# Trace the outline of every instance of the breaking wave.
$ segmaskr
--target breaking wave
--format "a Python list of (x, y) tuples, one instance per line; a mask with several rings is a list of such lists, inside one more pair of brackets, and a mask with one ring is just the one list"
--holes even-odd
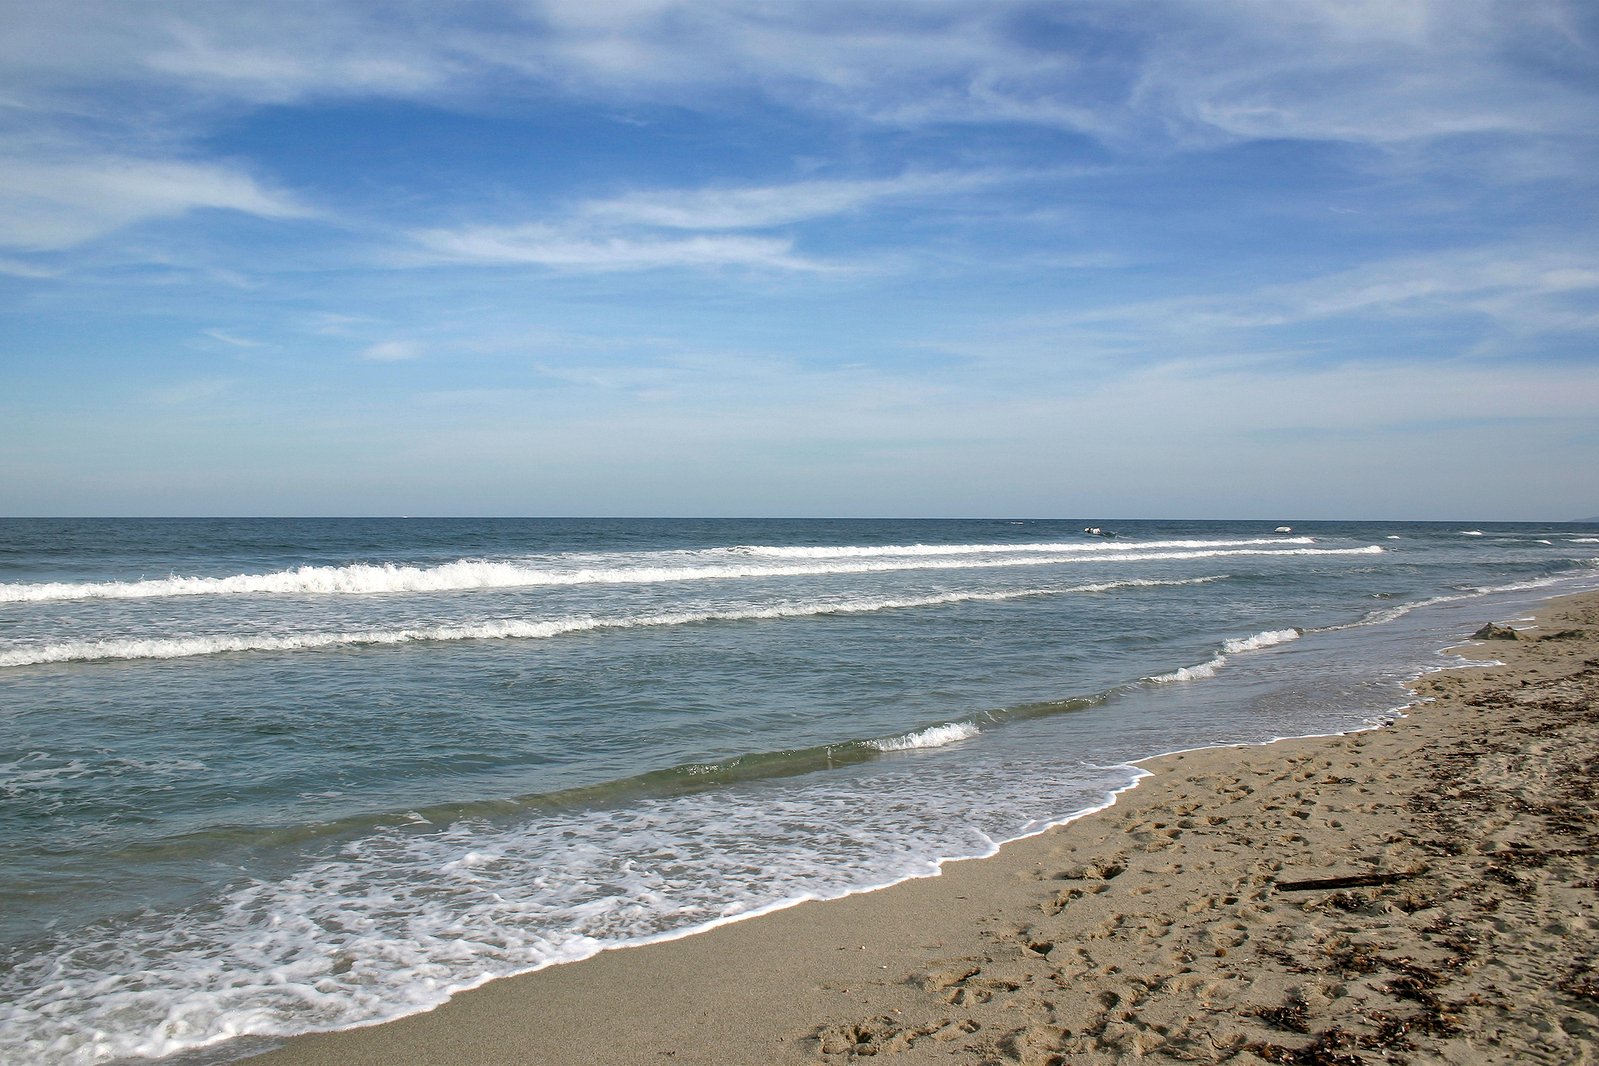
[(1236, 638), (1225, 641), (1220, 653), (1206, 662), (1146, 678), (1147, 683), (1164, 684), (1210, 678), (1226, 663), (1229, 656), (1262, 649), (1297, 639), (1306, 631), (1296, 627), (1287, 629), (1266, 631), (1243, 638)]
[(630, 584), (851, 574), (913, 570), (948, 570), (1034, 566), (1113, 559), (1117, 561), (1161, 561), (1248, 556), (1345, 555), (1382, 553), (1385, 549), (1375, 545), (1353, 548), (1255, 548), (1250, 544), (1283, 542), (1163, 542), (1137, 546), (1053, 546), (970, 548), (950, 559), (937, 548), (918, 553), (903, 549), (852, 549), (871, 553), (860, 557), (832, 555), (784, 564), (750, 560), (727, 562), (723, 551), (709, 564), (661, 566), (651, 559), (636, 565), (594, 567), (464, 559), (429, 567), (392, 564), (355, 564), (344, 566), (306, 566), (278, 572), (217, 577), (181, 576), (133, 581), (0, 584), (0, 602), (35, 602), (93, 599), (126, 599), (212, 595), (359, 595), (450, 592), (594, 584)]
[(1176, 539), (1153, 541), (1122, 541), (1109, 543), (1101, 541), (1044, 542), (1013, 544), (996, 543), (990, 544), (854, 546), (739, 546), (729, 551), (753, 556), (788, 559), (843, 559), (876, 556), (923, 556), (928, 557), (1023, 553), (1094, 553), (1127, 552), (1151, 549), (1192, 549), (1292, 544), (1307, 545), (1315, 543), (1311, 537), (1219, 539)]
[(870, 746), (884, 752), (892, 752), (941, 747), (977, 736), (980, 732), (977, 726), (971, 723), (952, 723), (931, 727), (897, 737), (869, 742)]
[(1261, 649), (1297, 639), (1303, 635), (1304, 630), (1297, 628), (1290, 628), (1281, 630), (1262, 632), (1249, 637), (1230, 640), (1224, 643), (1223, 651), (1226, 655)]
[(786, 619), (937, 606), (968, 602), (995, 602), (1039, 596), (1112, 591), (1119, 588), (1181, 586), (1221, 580), (1221, 575), (1169, 581), (1139, 579), (1056, 588), (1036, 588), (991, 592), (955, 592), (924, 596), (836, 601), (805, 601), (742, 609), (669, 612), (618, 617), (574, 616), (539, 621), (504, 619), (465, 625), (445, 625), (366, 630), (244, 635), (109, 639), (67, 642), (0, 651), (0, 668), (97, 660), (164, 660), (238, 652), (300, 651), (345, 646), (377, 646), (472, 640), (541, 639), (579, 632), (659, 627), (718, 622)]

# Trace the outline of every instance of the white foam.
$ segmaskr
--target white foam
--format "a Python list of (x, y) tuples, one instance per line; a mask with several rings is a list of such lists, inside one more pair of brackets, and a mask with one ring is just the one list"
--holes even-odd
[(1304, 630), (1297, 628), (1261, 632), (1248, 637), (1230, 639), (1224, 642), (1221, 653), (1206, 662), (1193, 666), (1180, 668), (1168, 673), (1145, 678), (1149, 683), (1164, 684), (1211, 678), (1227, 661), (1229, 656), (1263, 649), (1297, 639), (1303, 635)]
[[(662, 553), (620, 561), (625, 565), (573, 566), (570, 560), (531, 562), (460, 560), (431, 567), (359, 564), (338, 567), (308, 566), (272, 573), (209, 577), (182, 576), (126, 582), (56, 582), (29, 584), (0, 584), (0, 602), (37, 602), (90, 599), (125, 599), (213, 595), (365, 595), (433, 593), (596, 584), (659, 583), (926, 570), (947, 570), (1040, 566), (1114, 558), (1118, 562), (1182, 560), (1243, 555), (1277, 556), (1375, 554), (1384, 550), (1374, 545), (1357, 548), (1252, 548), (1251, 544), (1280, 544), (1285, 541), (1157, 542), (1149, 544), (1043, 545), (1019, 549), (1008, 545), (941, 558), (941, 554), (873, 549), (861, 557), (831, 555), (782, 564), (741, 561), (658, 566)], [(719, 551), (715, 559), (733, 558)], [(683, 553), (671, 553), (680, 562)]]
[(716, 622), (789, 619), (838, 614), (855, 614), (976, 602), (997, 602), (1039, 596), (1110, 591), (1118, 588), (1176, 586), (1221, 580), (1219, 575), (1175, 581), (1132, 580), (1059, 588), (1035, 588), (990, 592), (956, 592), (916, 597), (805, 601), (745, 609), (672, 612), (616, 617), (575, 616), (539, 621), (504, 619), (468, 625), (423, 626), (381, 630), (308, 632), (281, 635), (209, 636), (75, 641), (0, 651), (0, 668), (98, 660), (163, 660), (241, 652), (301, 651), (338, 647), (403, 645), (415, 643), (475, 640), (544, 639), (567, 634), (600, 630), (647, 628)]
[(1144, 679), (1152, 683), (1159, 684), (1183, 682), (1214, 677), (1218, 669), (1226, 663), (1226, 656), (1218, 656), (1206, 662), (1194, 666), (1180, 668), (1169, 673), (1153, 676)]
[(893, 738), (870, 741), (869, 746), (884, 752), (901, 751), (942, 747), (978, 736), (980, 731), (974, 723), (951, 723), (932, 727)]
[(32, 765), (47, 760), (43, 753), (33, 753), (27, 757), (0, 764), (0, 789), (15, 798), (24, 792), (60, 781), (68, 781), (93, 774), (91, 768), (80, 759), (75, 758), (58, 765)]
[(75, 757), (61, 763), (52, 763), (50, 756), (42, 752), (31, 752), (21, 758), (0, 762), (0, 793), (16, 798), (28, 793), (47, 791), (59, 785), (86, 779), (114, 778), (124, 775), (135, 775), (144, 780), (188, 774), (208, 770), (207, 764), (193, 759), (171, 758), (153, 761), (121, 756), (90, 763)]
[(1476, 530), (1462, 530), (1459, 534), (1465, 536), (1480, 537), (1485, 535), (1484, 531)]
[(1227, 640), (1223, 646), (1224, 654), (1233, 654), (1261, 649), (1297, 639), (1303, 635), (1303, 630), (1296, 628), (1262, 632), (1249, 637)]
[(471, 851), (459, 858), (442, 863), (439, 868), (442, 873), (468, 876), (472, 876), (470, 872), (475, 868), (489, 866), (504, 860), (504, 855)]
[(1126, 770), (1080, 772), (1066, 786), (1047, 773), (1022, 792), (995, 791), (992, 774), (954, 771), (942, 784), (960, 817), (949, 821), (943, 804), (907, 803), (897, 788), (864, 790), (822, 777), (800, 786), (781, 803), (733, 790), (649, 801), (633, 807), (549, 814), (506, 827), (468, 820), (426, 831), (410, 827), (379, 830), (281, 877), (243, 880), (210, 905), (81, 931), (66, 950), (41, 952), (0, 973), (0, 1061), (76, 1066), (141, 1057), (157, 1058), (250, 1034), (282, 1035), (368, 1024), (422, 1011), (486, 980), (592, 956), (604, 948), (672, 939), (811, 899), (832, 898), (938, 872), (941, 856), (984, 855), (1024, 828), (1087, 806)]
[(1545, 578), (1472, 589), (1457, 593), (1441, 595), (1373, 611), (1353, 622), (1317, 627), (1314, 632), (1334, 632), (1390, 622), (1419, 609), (1450, 603), (1466, 601), (1488, 595), (1538, 590), (1562, 584), (1569, 579), (1564, 576), (1553, 576)]
[(174, 576), (161, 579), (129, 581), (0, 585), (0, 602), (31, 602), (79, 599), (125, 599), (208, 595), (277, 594), (363, 595), (400, 592), (431, 592), (503, 587), (540, 583), (555, 583), (544, 575), (513, 564), (473, 560), (460, 560), (434, 567), (357, 564), (342, 567), (308, 566), (265, 574), (242, 574), (223, 577)]
[(819, 559), (914, 556), (930, 556), (1047, 553), (1103, 553), (1126, 552), (1148, 549), (1189, 549), (1315, 543), (1311, 537), (1223, 539), (1173, 539), (1141, 542), (1092, 540), (1060, 542), (929, 545), (922, 544), (875, 546), (738, 546), (730, 551), (763, 557), (794, 559)]

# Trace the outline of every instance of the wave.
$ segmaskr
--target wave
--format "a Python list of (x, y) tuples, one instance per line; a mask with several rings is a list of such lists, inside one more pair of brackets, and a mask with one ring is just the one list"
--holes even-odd
[(1226, 656), (1217, 656), (1207, 662), (1188, 667), (1183, 667), (1167, 673), (1148, 677), (1146, 681), (1156, 684), (1163, 684), (1209, 678), (1215, 676), (1216, 672), (1226, 661)]
[(1295, 627), (1287, 629), (1266, 631), (1247, 637), (1230, 639), (1223, 643), (1221, 651), (1208, 661), (1143, 679), (1152, 684), (1164, 684), (1211, 678), (1227, 661), (1229, 656), (1257, 650), (1295, 640), (1304, 635), (1305, 629)]
[(1570, 582), (1571, 574), (1560, 574), (1539, 579), (1466, 589), (1459, 592), (1443, 594), (1405, 603), (1373, 610), (1350, 622), (1317, 627), (1312, 632), (1335, 632), (1390, 622), (1417, 610), (1442, 604), (1466, 601), (1490, 595), (1545, 589)]
[[(217, 577), (180, 576), (133, 581), (0, 584), (0, 602), (39, 602), (92, 599), (124, 599), (216, 595), (358, 595), (453, 592), (594, 584), (629, 584), (821, 576), (914, 570), (946, 570), (1040, 566), (1113, 559), (1119, 562), (1164, 561), (1257, 555), (1272, 556), (1378, 554), (1385, 550), (1375, 545), (1353, 548), (1253, 548), (1252, 544), (1282, 544), (1278, 541), (1178, 542), (1126, 545), (1062, 546), (1015, 554), (1012, 546), (966, 551), (962, 557), (948, 558), (918, 554), (873, 558), (819, 557), (804, 565), (743, 562), (682, 566), (636, 565), (564, 568), (513, 562), (462, 559), (430, 567), (390, 564), (354, 564), (340, 567), (306, 566), (278, 572)], [(884, 556), (883, 549), (870, 549), (876, 556)]]
[[(483, 981), (589, 957), (603, 949), (675, 939), (804, 901), (839, 897), (937, 873), (944, 859), (991, 854), (999, 843), (1107, 805), (1139, 772), (1115, 765), (1022, 791), (1020, 813), (987, 774), (954, 777), (944, 797), (963, 815), (951, 829), (899, 801), (820, 781), (788, 803), (725, 788), (685, 803), (668, 794), (648, 801), (510, 820), (473, 816), (421, 830), (397, 812), (371, 828), (352, 825), (349, 845), (316, 853), (284, 872), (238, 878), (200, 906), (142, 912), (69, 931), (47, 930), (0, 973), (0, 1060), (89, 1064), (165, 1058), (246, 1036), (269, 1037), (349, 1028), (422, 1012)], [(794, 772), (784, 753), (773, 753), (784, 773)], [(985, 816), (996, 832), (967, 826)]]
[[(133, 845), (147, 862), (209, 853), (247, 839), (252, 847), (288, 847), (320, 840), (355, 837), (394, 828), (422, 826), (449, 827), (459, 824), (499, 820), (534, 812), (602, 811), (628, 809), (643, 800), (658, 800), (724, 790), (737, 784), (782, 779), (869, 763), (888, 755), (941, 748), (982, 735), (974, 721), (940, 723), (893, 737), (839, 740), (801, 748), (750, 751), (709, 762), (689, 762), (658, 768), (611, 781), (509, 797), (441, 803), (414, 809), (363, 813), (325, 821), (280, 825), (218, 823), (156, 843), (143, 842)], [(999, 709), (983, 715), (995, 723), (1073, 713), (1097, 707), (1109, 692), (1013, 709)], [(106, 858), (116, 862), (122, 852), (110, 851)]]
[(728, 550), (735, 553), (763, 557), (790, 559), (835, 559), (877, 556), (939, 556), (1011, 553), (1099, 553), (1151, 549), (1237, 547), (1260, 545), (1314, 544), (1313, 537), (1289, 537), (1230, 539), (1174, 539), (1142, 542), (1128, 541), (1113, 543), (1094, 541), (936, 545), (919, 544), (876, 546), (770, 546), (742, 545)]
[(1224, 643), (1222, 651), (1226, 654), (1233, 654), (1250, 651), (1272, 646), (1297, 639), (1304, 635), (1304, 630), (1296, 627), (1287, 629), (1262, 632), (1249, 637), (1229, 640)]
[(867, 742), (881, 752), (892, 752), (941, 747), (980, 735), (978, 727), (971, 723), (952, 723), (932, 727), (892, 738)]
[(580, 632), (673, 626), (700, 623), (785, 619), (949, 605), (966, 602), (992, 602), (1051, 595), (1106, 592), (1124, 588), (1176, 587), (1222, 580), (1225, 574), (1168, 581), (1134, 579), (1057, 588), (1035, 588), (994, 592), (954, 592), (924, 596), (851, 600), (807, 601), (731, 610), (685, 611), (617, 617), (575, 616), (539, 621), (504, 619), (468, 625), (420, 626), (394, 629), (216, 636), (110, 639), (68, 642), (0, 651), (0, 667), (18, 667), (56, 663), (114, 660), (164, 660), (240, 652), (300, 651), (346, 646), (377, 646), (470, 640), (543, 639)]

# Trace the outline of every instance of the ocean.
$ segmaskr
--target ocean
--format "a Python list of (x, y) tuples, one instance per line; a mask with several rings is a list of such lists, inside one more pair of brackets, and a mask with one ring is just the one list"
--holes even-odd
[(429, 1009), (460, 989), (627, 944), (680, 936), (797, 902), (886, 887), (1101, 807), (1142, 775), (1131, 762), (1166, 751), (1373, 727), (1400, 713), (1407, 679), (1460, 662), (1443, 652), (1486, 622), (1513, 620), (1550, 595), (1599, 587), (1599, 533), (1590, 525), (1327, 523), (1132, 521), (1122, 523), (1018, 520), (10, 519), (0, 531), (0, 1061), (53, 1064), (237, 1058), (287, 1034), (354, 1026)]

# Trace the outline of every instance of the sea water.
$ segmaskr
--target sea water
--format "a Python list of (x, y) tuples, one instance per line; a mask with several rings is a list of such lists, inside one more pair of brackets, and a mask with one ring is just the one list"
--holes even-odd
[(70, 1064), (259, 1049), (260, 1038), (358, 1025), (431, 1008), (459, 989), (619, 946), (686, 934), (806, 899), (836, 897), (920, 876), (1102, 805), (1140, 776), (1131, 761), (1171, 750), (1358, 729), (1386, 721), (1408, 700), (1402, 681), (1458, 661), (1441, 654), (1486, 621), (1512, 619), (1546, 596), (1599, 586), (1599, 532), (1584, 526), (1345, 523), (1098, 522), (1116, 536), (1087, 536), (1084, 521), (392, 520), (116, 520), (0, 520), (0, 1061)]

